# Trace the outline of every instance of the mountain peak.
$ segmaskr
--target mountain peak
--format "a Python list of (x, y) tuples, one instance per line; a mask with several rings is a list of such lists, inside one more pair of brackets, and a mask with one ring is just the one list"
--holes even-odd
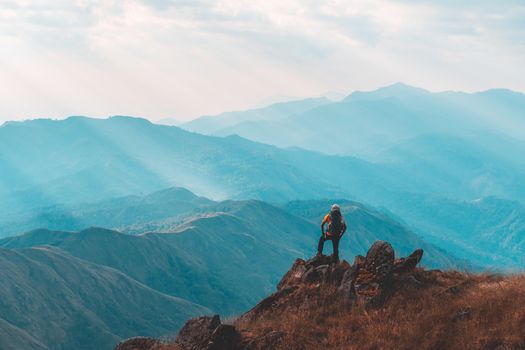
[(423, 93), (428, 93), (428, 91), (422, 88), (416, 87), (400, 82), (397, 82), (395, 83), (378, 89), (375, 91), (390, 91), (394, 92)]
[(498, 99), (504, 101), (508, 104), (515, 103), (523, 103), (525, 100), (525, 94), (519, 92), (504, 88), (494, 88), (474, 93), (474, 95), (486, 98), (493, 99)]
[(415, 87), (399, 82), (371, 91), (356, 91), (354, 92), (344, 99), (344, 101), (358, 100), (369, 99), (371, 100), (376, 99), (380, 99), (394, 97), (403, 97), (424, 95), (430, 93), (426, 90), (421, 88)]

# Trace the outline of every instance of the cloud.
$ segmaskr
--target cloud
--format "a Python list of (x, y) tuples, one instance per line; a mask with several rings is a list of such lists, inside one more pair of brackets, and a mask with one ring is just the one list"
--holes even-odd
[(525, 91), (525, 78), (522, 67), (525, 60), (525, 6), (522, 1), (473, 1), (343, 0), (316, 1), (312, 0), (265, 1), (225, 0), (12, 0), (0, 2), (0, 91), (5, 101), (0, 107), (0, 120), (41, 116), (63, 117), (73, 113), (103, 116), (114, 114), (129, 114), (146, 116), (154, 119), (167, 116), (186, 118), (208, 113), (247, 107), (268, 96), (279, 95), (309, 96), (335, 90), (346, 92), (356, 89), (368, 89), (400, 80), (434, 90), (449, 89), (478, 90), (499, 86)]

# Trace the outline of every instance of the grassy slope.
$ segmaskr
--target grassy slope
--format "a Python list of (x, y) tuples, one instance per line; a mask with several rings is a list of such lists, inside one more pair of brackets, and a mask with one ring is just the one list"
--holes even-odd
[[(15, 248), (49, 245), (56, 246), (81, 259), (116, 269), (156, 290), (186, 299), (227, 315), (240, 313), (251, 307), (260, 299), (272, 291), (279, 278), (296, 258), (310, 256), (315, 253), (320, 230), (319, 225), (260, 201), (227, 201), (214, 205), (208, 214), (190, 221), (181, 227), (171, 227), (169, 222), (161, 222), (151, 227), (158, 232), (132, 236), (105, 229), (90, 229), (76, 233), (39, 230), (20, 236), (0, 240), (0, 247)], [(423, 261), (430, 266), (450, 267), (458, 265), (451, 257), (424, 242), (406, 228), (388, 217), (354, 202), (358, 207), (352, 212), (348, 211), (349, 230), (341, 242), (342, 256), (351, 256), (365, 253), (370, 243), (378, 239), (391, 241), (402, 254), (409, 253), (418, 247), (423, 247), (427, 253)], [(316, 211), (329, 206), (323, 203), (311, 202)], [(329, 242), (326, 247), (326, 252), (331, 253), (331, 247)]]
[(0, 349), (16, 348), (21, 349), (110, 349), (117, 340), (137, 334), (147, 334), (159, 336), (178, 328), (189, 317), (209, 312), (205, 308), (155, 291), (113, 269), (90, 263), (73, 257), (56, 248), (43, 247), (15, 250), (0, 249), (0, 310)]
[(247, 336), (257, 336), (273, 331), (282, 331), (286, 333), (285, 340), (274, 350), (283, 349), (469, 349), (521, 349), (525, 347), (525, 277), (521, 275), (501, 278), (487, 275), (467, 275), (455, 272), (442, 273), (417, 271), (416, 277), (425, 283), (421, 289), (405, 289), (397, 293), (383, 308), (368, 310), (358, 306), (350, 310), (332, 296), (333, 290), (325, 289), (321, 291), (305, 287), (303, 296), (311, 298), (307, 309), (292, 306), (275, 310), (270, 314), (250, 322), (239, 322), (235, 325)]

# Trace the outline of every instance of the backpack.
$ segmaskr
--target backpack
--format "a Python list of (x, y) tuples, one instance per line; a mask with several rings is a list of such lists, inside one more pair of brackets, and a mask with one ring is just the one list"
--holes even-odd
[(328, 227), (328, 232), (333, 235), (340, 235), (343, 229), (343, 220), (340, 211), (332, 211), (328, 214), (330, 215), (330, 221)]

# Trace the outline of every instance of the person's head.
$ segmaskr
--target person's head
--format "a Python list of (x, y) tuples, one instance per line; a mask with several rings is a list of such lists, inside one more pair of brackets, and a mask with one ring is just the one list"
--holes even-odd
[(340, 212), (340, 206), (337, 204), (333, 204), (331, 208), (331, 211), (334, 212)]

